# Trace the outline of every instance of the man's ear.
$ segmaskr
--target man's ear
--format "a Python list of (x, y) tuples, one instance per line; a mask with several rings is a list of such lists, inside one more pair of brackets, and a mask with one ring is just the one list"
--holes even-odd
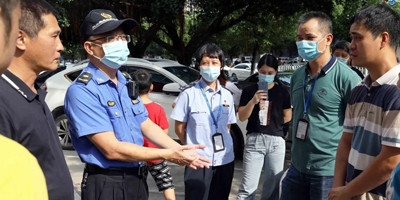
[(327, 41), (327, 46), (330, 46), (332, 44), (333, 40), (333, 36), (330, 32), (329, 35), (328, 33), (326, 37)]
[(30, 39), (24, 31), (20, 30), (19, 29), (18, 34), (16, 45), (17, 49), (22, 50), (22, 51), (26, 50), (26, 43), (29, 42)]
[(151, 83), (149, 92), (153, 91), (153, 83), (152, 85)]
[(92, 50), (92, 45), (89, 41), (85, 41), (84, 44), (84, 48), (89, 55), (93, 55), (94, 54)]
[(388, 32), (383, 32), (381, 35), (381, 45), (380, 49), (384, 48), (386, 46), (390, 46), (390, 36)]

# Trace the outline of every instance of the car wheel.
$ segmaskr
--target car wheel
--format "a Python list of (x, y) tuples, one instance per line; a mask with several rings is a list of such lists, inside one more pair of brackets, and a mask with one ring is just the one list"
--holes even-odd
[(56, 118), (55, 121), (57, 129), (59, 140), (60, 138), (60, 143), (63, 149), (68, 150), (72, 150), (73, 148), (73, 147), (69, 130), (68, 125), (68, 120), (66, 115), (64, 114), (62, 114)]
[(238, 125), (236, 124), (231, 124), (231, 127), (230, 132), (233, 142), (234, 150), (235, 160), (241, 160), (243, 159), (244, 141), (243, 135)]

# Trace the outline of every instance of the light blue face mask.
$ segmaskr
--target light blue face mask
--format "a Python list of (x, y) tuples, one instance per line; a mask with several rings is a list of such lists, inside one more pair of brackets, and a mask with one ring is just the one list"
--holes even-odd
[[(304, 40), (296, 42), (296, 43), (298, 51), (298, 54), (303, 58), (309, 61), (312, 61), (316, 59), (324, 50), (323, 51), (319, 51), (318, 48), (319, 41), (315, 41)], [(321, 41), (323, 39), (322, 37)]]
[(208, 82), (212, 82), (216, 80), (220, 74), (220, 67), (212, 66), (200, 66), (200, 73), (204, 80), (206, 80)]
[(337, 60), (342, 62), (346, 64), (347, 64), (347, 59), (342, 57), (337, 57)]
[(269, 75), (259, 74), (258, 76), (259, 82), (267, 82), (269, 84), (273, 82), (274, 81), (275, 75)]
[(94, 57), (98, 58), (101, 62), (111, 68), (115, 69), (119, 69), (128, 59), (128, 55), (130, 54), (128, 46), (126, 41), (118, 40), (113, 42), (107, 43), (101, 45), (105, 54), (103, 58), (99, 58), (95, 56)]

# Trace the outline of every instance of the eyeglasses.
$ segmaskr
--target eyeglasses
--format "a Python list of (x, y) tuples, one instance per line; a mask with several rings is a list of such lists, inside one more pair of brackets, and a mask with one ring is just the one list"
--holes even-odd
[(131, 41), (131, 36), (129, 35), (111, 35), (109, 36), (98, 38), (91, 40), (92, 42), (98, 40), (102, 40), (106, 39), (106, 43), (113, 42), (118, 40), (125, 41), (128, 43)]

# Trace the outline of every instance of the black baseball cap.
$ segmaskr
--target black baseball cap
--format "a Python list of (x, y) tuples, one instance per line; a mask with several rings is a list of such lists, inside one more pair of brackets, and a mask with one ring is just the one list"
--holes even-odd
[(114, 13), (112, 11), (104, 9), (95, 9), (90, 11), (86, 17), (81, 25), (80, 30), (83, 37), (83, 41), (87, 41), (90, 36), (95, 35), (106, 33), (114, 30), (120, 27), (125, 31), (131, 30), (139, 24), (133, 19), (129, 18), (121, 20), (118, 20)]

